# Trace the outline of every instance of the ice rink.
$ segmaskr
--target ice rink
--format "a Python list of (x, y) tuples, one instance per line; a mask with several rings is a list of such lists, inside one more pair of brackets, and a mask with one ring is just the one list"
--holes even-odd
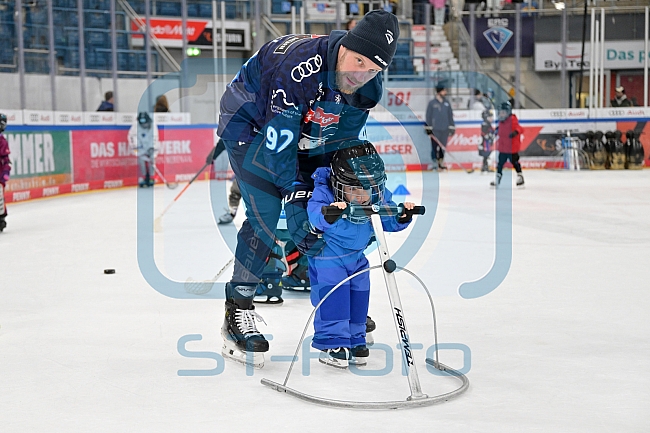
[[(434, 294), (443, 363), (467, 371), (470, 389), (455, 400), (430, 407), (388, 411), (363, 411), (328, 408), (304, 402), (260, 385), (260, 379), (283, 380), (296, 345), (312, 308), (305, 294), (289, 295), (282, 306), (261, 305), (257, 310), (269, 325), (257, 325), (271, 340), (265, 367), (249, 375), (243, 366), (220, 359), (223, 301), (217, 293), (180, 300), (158, 293), (145, 281), (138, 263), (137, 196), (146, 192), (128, 188), (9, 204), (8, 228), (0, 236), (0, 432), (321, 432), (345, 430), (367, 432), (649, 432), (650, 423), (650, 170), (583, 172), (527, 170), (525, 190), (513, 190), (512, 264), (505, 280), (489, 295), (469, 300), (458, 295), (459, 284), (481, 278), (493, 265), (495, 245), (495, 192), (487, 186), (492, 177), (455, 171), (441, 174), (437, 183), (434, 173), (390, 173), (389, 187), (406, 184), (415, 202), (438, 202), (424, 240), (406, 238), (422, 235), (415, 231), (389, 235), (389, 249), (409, 255), (409, 245), (421, 245), (409, 263), (397, 263), (418, 274)], [(210, 279), (232, 255), (226, 245), (234, 239), (234, 227), (218, 232), (212, 209), (219, 215), (226, 201), (210, 204), (210, 182), (194, 183), (165, 216), (163, 233), (155, 233), (155, 264), (171, 280)], [(409, 395), (407, 380), (402, 374), (396, 335), (381, 273), (372, 273), (370, 314), (377, 323), (375, 340), (388, 350), (373, 350), (366, 371), (339, 371), (301, 357), (288, 384), (307, 393), (347, 400), (401, 400)], [(458, 383), (428, 371), (424, 364), (425, 351), (432, 346), (431, 315), (425, 295), (403, 272), (396, 275), (412, 340), (423, 346), (415, 355), (424, 392), (432, 396), (453, 390)], [(180, 191), (155, 187), (155, 217)], [(225, 198), (226, 182), (212, 181), (212, 188)], [(368, 253), (372, 264), (377, 262), (375, 249)], [(115, 275), (104, 275), (105, 268), (116, 268)]]

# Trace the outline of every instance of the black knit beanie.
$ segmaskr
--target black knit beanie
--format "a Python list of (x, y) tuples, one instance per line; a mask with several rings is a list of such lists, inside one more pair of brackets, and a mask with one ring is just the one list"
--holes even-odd
[(369, 12), (358, 22), (356, 26), (345, 35), (341, 40), (341, 45), (368, 58), (383, 69), (387, 68), (391, 62), (396, 50), (397, 40), (399, 37), (399, 27), (397, 18), (394, 14), (381, 10), (374, 10)]

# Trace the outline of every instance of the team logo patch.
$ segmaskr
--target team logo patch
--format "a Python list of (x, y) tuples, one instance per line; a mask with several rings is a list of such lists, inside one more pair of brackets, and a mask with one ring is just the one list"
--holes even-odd
[(513, 35), (513, 32), (505, 28), (501, 27), (492, 27), (485, 31), (483, 34), (498, 55), (503, 49), (507, 43)]
[(308, 112), (304, 118), (305, 123), (311, 122), (319, 124), (323, 128), (335, 124), (339, 122), (340, 116), (332, 113), (326, 113), (321, 107), (317, 107), (315, 111), (310, 108)]
[(321, 56), (317, 54), (306, 61), (300, 63), (292, 69), (291, 74), (292, 79), (296, 82), (300, 82), (304, 79), (320, 71), (323, 61)]

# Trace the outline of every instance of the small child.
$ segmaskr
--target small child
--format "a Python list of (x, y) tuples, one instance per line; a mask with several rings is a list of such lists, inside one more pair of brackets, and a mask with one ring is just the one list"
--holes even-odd
[(499, 111), (499, 124), (497, 130), (497, 137), (496, 148), (499, 152), (496, 179), (491, 182), (491, 186), (496, 187), (500, 184), (503, 167), (506, 161), (510, 160), (517, 173), (517, 178), (516, 185), (520, 187), (524, 185), (524, 179), (522, 173), (522, 169), (519, 163), (520, 139), (520, 135), (524, 132), (523, 128), (519, 125), (516, 115), (512, 114), (512, 108), (510, 102), (505, 102), (501, 104)]
[(5, 219), (7, 215), (7, 212), (4, 199), (4, 190), (6, 186), (6, 182), (9, 180), (11, 168), (9, 155), (10, 151), (7, 141), (3, 134), (7, 124), (7, 115), (0, 113), (0, 232), (2, 232), (7, 225)]
[(155, 158), (157, 151), (159, 136), (157, 127), (147, 112), (140, 112), (137, 117), (136, 122), (129, 130), (128, 137), (131, 148), (136, 152), (139, 166), (139, 172), (138, 183), (139, 187), (147, 187), (154, 186), (155, 182), (154, 178), (155, 170)]
[(494, 141), (494, 135), (495, 131), (492, 125), (494, 121), (494, 114), (492, 110), (486, 109), (482, 113), (483, 122), (481, 126), (481, 142), (478, 147), (479, 156), (483, 158), (481, 170), (481, 173), (483, 173), (491, 171), (488, 164), (488, 160), (491, 154)]
[[(340, 218), (329, 224), (321, 213), (322, 206), (334, 206), (344, 210), (349, 203), (367, 205), (374, 204), (393, 205), (390, 191), (385, 190), (386, 175), (383, 161), (372, 144), (366, 141), (360, 144), (338, 150), (333, 156), (330, 168), (324, 167), (318, 168), (313, 175), (315, 187), (308, 204), (309, 220), (313, 226), (323, 231), (325, 246), (319, 254), (309, 258), (309, 272), (311, 283), (311, 302), (315, 307), (331, 289), (349, 276), (370, 267), (364, 252), (374, 234), (372, 224), (368, 216)], [(345, 282), (333, 292), (316, 312), (314, 323), (315, 333), (311, 346), (322, 351), (318, 360), (324, 364), (345, 369), (349, 364), (366, 365), (369, 352), (366, 343), (366, 324), (369, 299), (370, 279), (367, 271)], [(410, 217), (385, 216), (381, 218), (384, 231), (401, 231), (410, 224)], [(414, 203), (404, 203), (405, 209), (413, 209)]]

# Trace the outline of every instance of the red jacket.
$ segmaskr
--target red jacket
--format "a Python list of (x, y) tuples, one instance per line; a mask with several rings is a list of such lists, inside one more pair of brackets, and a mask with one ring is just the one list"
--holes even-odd
[[(516, 115), (512, 114), (510, 116), (498, 124), (498, 139), (496, 143), (496, 148), (499, 152), (508, 153), (517, 153), (520, 151), (521, 143), (521, 135), (525, 130), (520, 126)], [(513, 131), (517, 131), (519, 133), (510, 139), (510, 135)]]

